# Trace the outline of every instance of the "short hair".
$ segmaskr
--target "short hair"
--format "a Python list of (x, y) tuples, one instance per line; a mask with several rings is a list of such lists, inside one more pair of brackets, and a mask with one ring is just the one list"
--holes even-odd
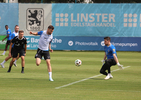
[(111, 38), (109, 37), (104, 37), (104, 39), (111, 41)]
[(22, 31), (21, 29), (19, 32), (20, 35), (20, 33), (24, 33), (23, 29)]
[(5, 27), (8, 27), (8, 25), (5, 25)]
[(54, 27), (51, 25), (49, 25), (48, 28), (54, 30)]
[(18, 25), (15, 25), (16, 28)]

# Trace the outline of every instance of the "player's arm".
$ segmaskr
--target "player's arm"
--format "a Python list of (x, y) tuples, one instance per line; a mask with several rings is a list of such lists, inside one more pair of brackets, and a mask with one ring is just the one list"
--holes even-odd
[(2, 40), (3, 41), (10, 36), (9, 35), (9, 34)]
[(11, 42), (9, 49), (9, 56), (11, 56), (11, 51), (13, 43)]
[(103, 59), (102, 61), (101, 59), (102, 64), (104, 64), (107, 57), (106, 55), (106, 51)]
[(123, 65), (120, 64), (117, 57), (115, 53), (113, 55), (114, 59), (116, 62), (116, 63), (120, 69), (123, 69)]
[(30, 31), (30, 34), (34, 35), (38, 35), (38, 32), (34, 32), (34, 33)]
[(38, 31), (40, 32), (34, 32), (36, 33), (30, 32), (30, 34), (37, 35), (42, 35), (43, 31)]
[(113, 54), (114, 60), (117, 62), (115, 63), (119, 63), (118, 59), (116, 55), (117, 54)]
[(49, 43), (49, 51), (52, 52), (54, 51), (51, 49), (51, 43)]
[(107, 56), (106, 55), (106, 51), (103, 59), (104, 60), (106, 60)]
[(25, 46), (25, 54), (26, 56), (27, 45), (26, 43)]

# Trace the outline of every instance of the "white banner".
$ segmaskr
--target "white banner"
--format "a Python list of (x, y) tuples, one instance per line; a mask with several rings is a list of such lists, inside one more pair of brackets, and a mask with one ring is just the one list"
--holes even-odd
[(52, 4), (19, 4), (19, 24), (20, 30), (23, 30), (24, 31), (26, 36), (29, 36), (29, 32), (32, 31), (32, 32), (36, 32), (44, 30), (46, 30), (49, 24), (50, 26), (52, 22)]

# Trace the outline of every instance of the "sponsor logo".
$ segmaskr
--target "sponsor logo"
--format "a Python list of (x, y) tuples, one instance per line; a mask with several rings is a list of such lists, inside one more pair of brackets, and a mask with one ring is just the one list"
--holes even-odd
[(26, 22), (27, 22), (26, 26), (28, 31), (39, 31), (43, 30), (44, 26), (43, 27), (44, 23), (43, 24), (44, 20), (44, 10), (41, 8), (28, 8), (26, 12), (26, 19), (27, 17)]
[(115, 27), (115, 14), (101, 13), (89, 13), (91, 14), (85, 13), (76, 13), (78, 14), (70, 13), (72, 14), (64, 13), (56, 13), (55, 16), (55, 26), (62, 26), (69, 27), (67, 26), (78, 27), (83, 27), (85, 26), (90, 27), (88, 26), (95, 27)]
[(120, 43), (110, 42), (115, 46), (128, 47), (134, 47), (138, 46), (138, 43)]
[(62, 43), (62, 39), (60, 39), (54, 38), (52, 41), (52, 43)]
[(4, 42), (0, 41), (0, 44), (6, 44), (7, 41), (2, 41)]
[(30, 42), (29, 38), (25, 38), (27, 39), (27, 43), (31, 43)]
[(137, 27), (137, 14), (124, 14), (124, 22), (123, 26), (126, 27)]
[(101, 41), (101, 46), (105, 46), (104, 41)]
[(69, 46), (73, 46), (73, 41), (69, 41), (68, 44)]
[[(110, 14), (108, 13), (76, 13), (78, 14), (70, 13), (71, 14), (67, 13), (56, 13), (55, 16), (55, 26), (67, 27), (71, 26), (72, 27), (86, 27), (84, 26), (89, 27), (89, 26), (92, 27), (116, 27), (115, 24), (116, 21), (115, 18), (116, 17), (115, 14), (111, 13)], [(124, 13), (123, 16), (123, 27), (137, 27), (138, 23), (137, 25), (138, 19), (140, 19), (140, 28), (141, 26), (141, 14), (139, 15), (135, 14), (137, 13), (132, 14), (130, 13), (131, 14)], [(137, 17), (139, 16), (140, 18)]]
[(81, 42), (77, 41), (76, 40), (75, 45), (86, 46), (97, 46), (99, 44), (96, 42)]
[(56, 21), (55, 25), (58, 26), (68, 26), (68, 14), (66, 12), (65, 14), (61, 13), (62, 14), (56, 13), (56, 17), (55, 21)]

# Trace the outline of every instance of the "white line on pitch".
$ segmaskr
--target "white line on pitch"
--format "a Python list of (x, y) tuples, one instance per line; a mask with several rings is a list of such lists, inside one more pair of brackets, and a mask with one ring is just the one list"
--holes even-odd
[[(103, 75), (104, 74), (101, 74), (97, 75), (87, 78), (77, 81), (64, 85), (59, 87), (55, 87), (55, 89), (58, 89), (69, 86), (80, 82), (85, 81), (89, 79), (98, 77)], [(112, 71), (110, 72), (114, 72), (119, 70), (121, 69), (117, 69)], [(129, 67), (131, 66), (126, 66), (128, 67), (124, 67), (124, 69)]]

